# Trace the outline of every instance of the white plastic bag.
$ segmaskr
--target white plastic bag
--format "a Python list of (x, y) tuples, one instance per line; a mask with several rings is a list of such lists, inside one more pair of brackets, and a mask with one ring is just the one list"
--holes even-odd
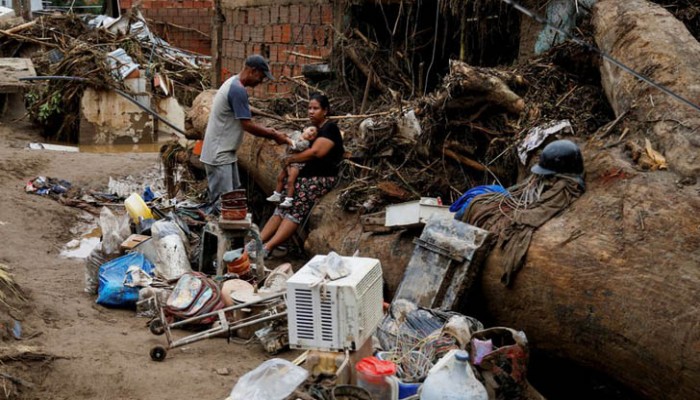
[(286, 360), (276, 358), (265, 361), (253, 370), (247, 373), (240, 378), (234, 387), (229, 398), (231, 400), (283, 400), (292, 393), (299, 385), (305, 381), (309, 374), (306, 370)]
[(121, 243), (130, 235), (129, 219), (127, 215), (115, 216), (109, 208), (103, 207), (100, 213), (99, 225), (100, 225), (102, 236), (102, 252), (108, 259), (119, 254)]
[(348, 276), (351, 272), (345, 264), (341, 256), (332, 251), (321, 261), (311, 264), (310, 267), (315, 275), (322, 279), (335, 280)]

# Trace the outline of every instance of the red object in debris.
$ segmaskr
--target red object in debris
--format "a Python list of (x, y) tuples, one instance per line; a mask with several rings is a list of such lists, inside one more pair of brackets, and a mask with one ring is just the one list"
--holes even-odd
[(366, 377), (373, 380), (374, 379), (384, 381), (384, 377), (395, 375), (396, 371), (396, 365), (390, 361), (380, 360), (375, 357), (366, 357), (356, 364), (356, 371), (362, 374)]
[(195, 143), (193, 150), (193, 154), (196, 155), (200, 156), (202, 151), (203, 141), (204, 140), (197, 140)]
[(223, 220), (227, 220), (231, 221), (238, 220), (242, 220), (246, 218), (247, 214), (247, 207), (243, 207), (239, 208), (221, 208), (221, 216)]
[(233, 261), (227, 263), (227, 269), (229, 273), (234, 273), (240, 275), (245, 275), (250, 269), (250, 263), (248, 254), (244, 249), (244, 251), (240, 258)]

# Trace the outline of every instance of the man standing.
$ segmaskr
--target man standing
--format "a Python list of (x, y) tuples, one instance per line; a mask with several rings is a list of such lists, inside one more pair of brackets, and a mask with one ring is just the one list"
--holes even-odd
[(200, 161), (204, 163), (208, 181), (209, 201), (213, 204), (217, 202), (221, 194), (229, 192), (240, 186), (240, 179), (237, 166), (237, 150), (242, 143), (244, 131), (257, 136), (271, 139), (280, 144), (287, 143), (286, 136), (274, 129), (265, 127), (252, 122), (249, 101), (246, 87), (255, 87), (267, 79), (274, 80), (268, 64), (261, 55), (251, 55), (245, 61), (245, 65), (241, 72), (225, 81), (218, 90), (213, 100), (212, 107), (205, 134)]

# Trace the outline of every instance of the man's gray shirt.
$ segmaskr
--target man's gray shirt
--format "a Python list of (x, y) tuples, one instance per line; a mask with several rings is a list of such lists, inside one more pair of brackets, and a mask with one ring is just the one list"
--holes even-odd
[(218, 90), (214, 98), (206, 130), (200, 159), (203, 163), (214, 166), (219, 165), (230, 164), (237, 161), (236, 151), (242, 142), (243, 136), (243, 131), (240, 119), (251, 119), (251, 113), (248, 98), (248, 94), (236, 75), (225, 81)]

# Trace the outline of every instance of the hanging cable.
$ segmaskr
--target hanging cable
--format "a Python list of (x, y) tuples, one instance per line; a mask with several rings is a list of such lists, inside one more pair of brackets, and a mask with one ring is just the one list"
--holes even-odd
[(426, 74), (426, 78), (424, 89), (423, 96), (426, 96), (428, 87), (429, 81), (430, 72), (434, 63), (437, 44), (438, 29), (439, 23), (440, 9), (439, 2), (436, 6), (435, 25), (435, 33), (433, 41), (433, 47), (431, 61), (427, 70)]
[(518, 11), (555, 31), (559, 34), (577, 44), (582, 46), (588, 50), (598, 53), (603, 58), (607, 61), (615, 65), (624, 71), (632, 75), (638, 79), (667, 94), (673, 98), (689, 106), (695, 110), (700, 112), (700, 106), (680, 95), (663, 85), (653, 81), (652, 79), (636, 71), (613, 57), (602, 50), (582, 40), (575, 37), (550, 23), (548, 20), (529, 9), (512, 0), (501, 0), (505, 3), (510, 5)]

